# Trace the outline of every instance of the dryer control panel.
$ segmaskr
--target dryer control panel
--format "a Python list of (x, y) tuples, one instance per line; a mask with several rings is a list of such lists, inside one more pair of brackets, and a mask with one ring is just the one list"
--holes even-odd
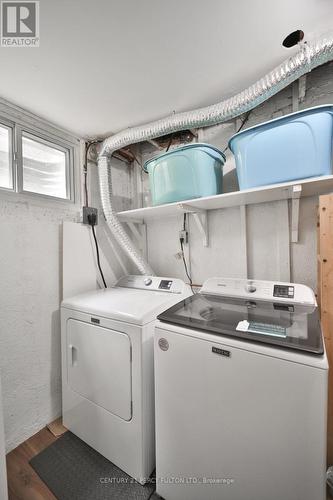
[(120, 287), (140, 289), (150, 291), (156, 291), (180, 294), (184, 292), (188, 286), (182, 280), (178, 279), (164, 277), (148, 276), (144, 276), (130, 275), (124, 277), (119, 280), (116, 286)]
[(273, 302), (285, 302), (297, 304), (303, 304), (316, 305), (316, 300), (313, 291), (308, 287), (302, 284), (277, 282), (258, 280), (219, 278), (211, 278), (206, 281), (200, 291), (200, 293), (233, 297), (248, 298), (266, 300)]

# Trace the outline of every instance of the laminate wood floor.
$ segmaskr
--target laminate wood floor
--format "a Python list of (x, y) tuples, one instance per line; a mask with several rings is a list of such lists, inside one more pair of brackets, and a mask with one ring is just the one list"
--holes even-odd
[(56, 500), (56, 498), (51, 492), (29, 464), (29, 460), (51, 444), (57, 439), (46, 427), (20, 445), (9, 453), (6, 458), (7, 462), (8, 488), (9, 494), (9, 500)]

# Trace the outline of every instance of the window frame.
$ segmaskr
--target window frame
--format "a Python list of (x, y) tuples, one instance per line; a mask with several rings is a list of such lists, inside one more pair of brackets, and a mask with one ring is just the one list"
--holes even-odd
[[(28, 127), (24, 126), (24, 127), (17, 125), (15, 129), (17, 148), (16, 147), (17, 153), (16, 165), (17, 171), (17, 192), (19, 193), (55, 200), (59, 200), (63, 202), (75, 202), (74, 189), (74, 173), (73, 148), (59, 139), (55, 139), (48, 134), (36, 133), (36, 131), (32, 130)], [(22, 147), (23, 143), (22, 140), (24, 136), (34, 141), (65, 153), (66, 163), (66, 198), (58, 197), (50, 195), (27, 190), (23, 189), (23, 156)]]
[(5, 128), (9, 131), (9, 154), (10, 168), (12, 184), (12, 187), (0, 186), (0, 189), (6, 192), (16, 192), (16, 179), (15, 156), (15, 123), (0, 116), (0, 127)]
[[(13, 188), (8, 188), (0, 186), (0, 195), (22, 199), (51, 204), (55, 202), (59, 207), (79, 206), (81, 202), (81, 185), (80, 162), (82, 151), (81, 141), (79, 138), (41, 118), (1, 98), (0, 99), (0, 124), (9, 129), (11, 137), (10, 144), (10, 154), (11, 170), (13, 182)], [(63, 198), (29, 191), (23, 189), (23, 168), (22, 145), (22, 134), (36, 141), (63, 152), (66, 154), (66, 189), (67, 197)]]

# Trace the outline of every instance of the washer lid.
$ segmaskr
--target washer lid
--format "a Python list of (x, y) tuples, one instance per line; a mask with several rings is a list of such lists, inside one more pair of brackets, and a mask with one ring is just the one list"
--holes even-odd
[(72, 298), (66, 299), (62, 302), (62, 307), (94, 315), (135, 324), (142, 325), (153, 321), (162, 311), (178, 302), (182, 299), (191, 295), (190, 287), (184, 286), (183, 293), (166, 293), (162, 291), (134, 289), (129, 288), (117, 287), (107, 289), (103, 289), (81, 294)]
[(225, 297), (201, 293), (187, 299), (172, 307), (157, 317), (160, 321), (194, 328), (223, 336), (227, 336), (240, 339), (267, 344), (273, 346), (297, 350), (320, 355), (324, 353), (321, 329), (316, 305), (310, 305), (275, 302), (254, 299)]

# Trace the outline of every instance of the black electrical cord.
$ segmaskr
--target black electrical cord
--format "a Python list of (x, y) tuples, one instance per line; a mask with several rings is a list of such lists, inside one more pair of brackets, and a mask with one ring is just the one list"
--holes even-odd
[[(91, 227), (96, 249), (96, 255), (98, 268), (103, 282), (104, 288), (107, 288), (107, 286), (101, 266), (100, 261), (99, 247), (96, 235), (95, 228), (97, 218), (95, 213), (90, 213), (88, 216), (88, 222)], [(102, 142), (98, 140), (96, 140), (89, 142), (85, 143), (85, 150), (84, 167), (83, 171), (84, 175), (84, 183), (85, 203), (85, 207), (89, 207), (88, 190), (87, 182), (88, 166), (88, 155), (90, 147), (95, 144)]]
[(104, 276), (101, 266), (100, 262), (99, 249), (97, 240), (94, 226), (90, 226), (92, 227), (92, 231), (95, 243), (96, 250), (97, 262), (98, 268), (103, 282), (104, 288), (107, 288), (107, 285)]
[(172, 133), (170, 137), (168, 145), (167, 144), (166, 152), (168, 152), (172, 144), (174, 136), (174, 133)]
[(88, 217), (88, 221), (92, 229), (92, 232), (95, 244), (97, 261), (98, 268), (103, 282), (104, 288), (107, 288), (107, 285), (104, 276), (101, 266), (100, 261), (99, 247), (95, 231), (96, 218), (95, 214), (89, 214)]
[[(240, 126), (236, 132), (236, 133), (240, 132), (248, 120), (252, 110), (248, 111)], [(229, 145), (228, 145), (224, 148), (223, 153), (224, 153), (229, 149)]]
[[(184, 249), (184, 238), (182, 237), (180, 237), (180, 239), (181, 253), (185, 271), (187, 277), (189, 281), (190, 286), (192, 291), (192, 293), (194, 293), (193, 288), (193, 284), (191, 276), (188, 269), (187, 263), (185, 258)], [(186, 213), (184, 213), (183, 224), (183, 231), (186, 231)]]
[(185, 257), (184, 252), (184, 250), (182, 238), (180, 240), (181, 250), (182, 258), (186, 275), (189, 281), (190, 286), (193, 293), (193, 284), (192, 279), (189, 273)]

